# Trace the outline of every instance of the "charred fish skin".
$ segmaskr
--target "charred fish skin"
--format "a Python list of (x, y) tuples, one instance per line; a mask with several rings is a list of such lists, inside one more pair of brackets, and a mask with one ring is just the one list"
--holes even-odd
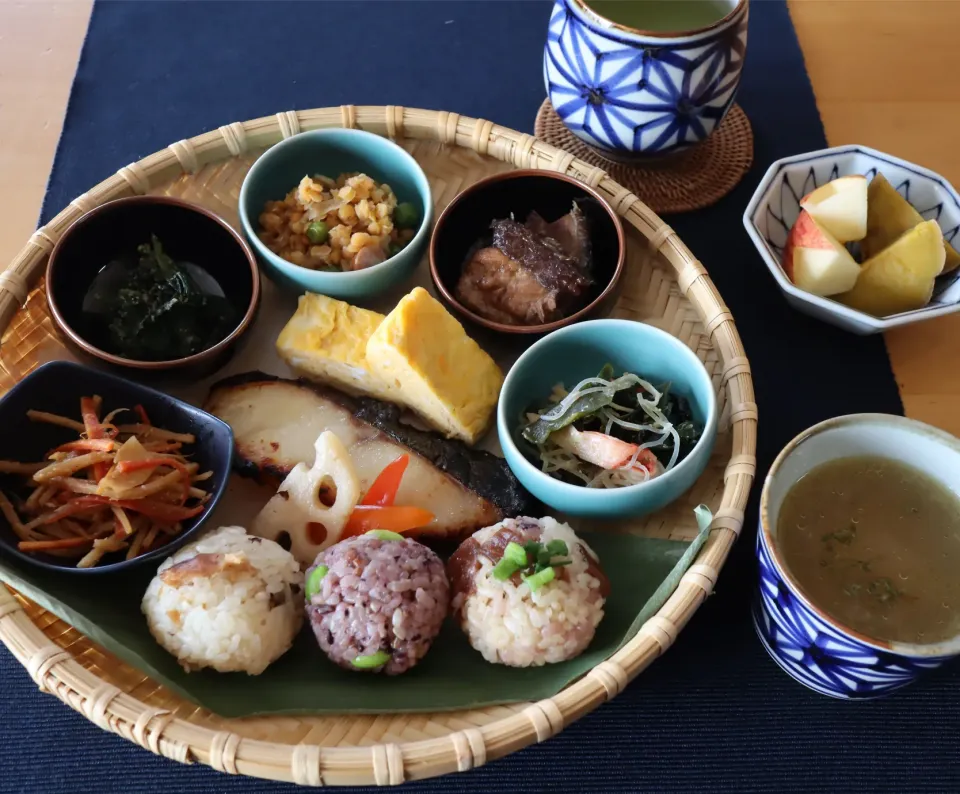
[(395, 405), (370, 398), (363, 398), (354, 416), (375, 427), (399, 443), (427, 459), (439, 469), (496, 506), (505, 517), (539, 514), (541, 505), (519, 482), (504, 459), (483, 450), (478, 450), (413, 427), (401, 421), (402, 410)]

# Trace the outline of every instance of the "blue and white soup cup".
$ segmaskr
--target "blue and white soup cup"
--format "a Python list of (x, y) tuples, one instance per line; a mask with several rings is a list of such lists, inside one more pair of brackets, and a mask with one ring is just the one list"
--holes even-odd
[(713, 24), (693, 30), (670, 32), (641, 31), (612, 22), (591, 9), (585, 0), (556, 0), (551, 14), (544, 54), (544, 78), (548, 97), (563, 123), (577, 136), (612, 160), (627, 161), (664, 156), (687, 150), (705, 139), (716, 129), (734, 103), (746, 52), (749, 0), (729, 0), (729, 13)]
[(904, 417), (882, 414), (858, 414), (829, 419), (801, 433), (778, 456), (767, 476), (762, 490), (757, 548), (759, 567), (759, 584), (753, 606), (753, 622), (766, 651), (791, 677), (818, 693), (842, 699), (867, 699), (889, 694), (960, 654), (960, 636), (939, 643), (921, 644), (890, 642), (868, 637), (840, 623), (812, 602), (785, 565), (777, 544), (778, 513), (787, 493), (798, 480), (813, 469), (829, 461), (852, 456), (893, 457), (929, 475), (955, 493), (960, 495), (960, 442), (950, 434)]

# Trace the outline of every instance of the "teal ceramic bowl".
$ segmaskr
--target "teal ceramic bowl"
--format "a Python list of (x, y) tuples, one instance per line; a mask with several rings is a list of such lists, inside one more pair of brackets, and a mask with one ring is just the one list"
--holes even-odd
[[(606, 319), (582, 322), (556, 331), (540, 339), (521, 355), (505, 379), (498, 406), (497, 424), (500, 443), (509, 466), (526, 489), (552, 509), (575, 516), (607, 518), (642, 515), (656, 511), (675, 500), (695, 484), (707, 464), (716, 439), (718, 418), (714, 387), (708, 373), (694, 353), (678, 339), (647, 324), (625, 320)], [(596, 489), (568, 484), (546, 474), (521, 451), (530, 448), (520, 435), (523, 414), (530, 405), (542, 401), (559, 382), (569, 387), (596, 374), (609, 361), (618, 375), (629, 371), (656, 383), (670, 381), (674, 392), (688, 399), (696, 422), (705, 428), (701, 438), (689, 455), (669, 471), (645, 483), (614, 489)]]
[[(353, 129), (322, 129), (302, 133), (283, 140), (265, 152), (252, 166), (242, 184), (239, 200), (239, 215), (246, 236), (257, 254), (265, 274), (282, 287), (301, 292), (307, 291), (346, 300), (363, 300), (387, 291), (410, 278), (424, 254), (429, 239), (433, 204), (428, 180), (414, 158), (392, 141), (372, 133)], [(415, 237), (403, 250), (383, 262), (363, 270), (348, 272), (323, 272), (299, 266), (280, 257), (264, 245), (258, 237), (260, 215), (267, 200), (281, 200), (308, 174), (322, 174), (334, 178), (345, 172), (364, 172), (377, 182), (390, 184), (400, 202), (410, 202), (417, 208), (421, 221)]]

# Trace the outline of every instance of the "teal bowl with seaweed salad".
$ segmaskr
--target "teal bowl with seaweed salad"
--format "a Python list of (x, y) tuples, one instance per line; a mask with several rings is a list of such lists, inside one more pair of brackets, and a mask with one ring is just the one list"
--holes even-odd
[(605, 319), (582, 322), (550, 333), (528, 348), (511, 368), (502, 387), (497, 414), (498, 437), (508, 465), (526, 489), (551, 508), (570, 515), (599, 518), (613, 518), (644, 515), (664, 507), (689, 490), (704, 471), (715, 443), (718, 420), (713, 381), (696, 355), (678, 339), (650, 325), (626, 320)]
[[(319, 129), (294, 135), (269, 148), (251, 167), (242, 185), (239, 200), (239, 215), (244, 232), (257, 254), (267, 276), (282, 287), (301, 293), (307, 291), (345, 300), (361, 301), (375, 297), (409, 280), (425, 253), (430, 234), (433, 202), (427, 177), (413, 157), (397, 144), (376, 134), (354, 129)], [(318, 175), (335, 180), (343, 174), (366, 174), (378, 185), (388, 184), (399, 203), (391, 218), (396, 227), (414, 232), (412, 238), (385, 252), (387, 259), (360, 269), (342, 270), (339, 264), (314, 268), (295, 264), (276, 253), (261, 239), (260, 234), (269, 231), (260, 225), (268, 202), (282, 201), (307, 176), (314, 177)], [(321, 223), (320, 236), (312, 236), (312, 229), (304, 230), (310, 244), (307, 253), (316, 245), (321, 249), (331, 243), (331, 236), (340, 223)], [(282, 232), (299, 237), (284, 225)]]
[(111, 201), (85, 214), (64, 232), (51, 254), (46, 271), (47, 297), (52, 320), (69, 346), (81, 356), (139, 374), (182, 379), (202, 377), (225, 364), (252, 323), (260, 304), (260, 278), (255, 256), (243, 238), (222, 219), (201, 207), (167, 197), (139, 196)]

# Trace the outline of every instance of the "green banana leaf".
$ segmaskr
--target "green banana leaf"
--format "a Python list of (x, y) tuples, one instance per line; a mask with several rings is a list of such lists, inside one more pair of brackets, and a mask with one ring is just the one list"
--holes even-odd
[(141, 597), (154, 571), (99, 577), (70, 576), (33, 568), (6, 556), (0, 558), (0, 579), (74, 627), (113, 654), (189, 700), (225, 717), (277, 714), (374, 713), (456, 710), (550, 697), (619, 649), (666, 601), (706, 540), (711, 516), (706, 508), (698, 508), (699, 536), (691, 543), (600, 533), (580, 533), (597, 553), (613, 587), (598, 632), (585, 654), (567, 662), (535, 668), (517, 669), (487, 663), (468, 643), (459, 628), (448, 620), (424, 661), (401, 677), (350, 673), (331, 664), (317, 646), (306, 623), (293, 648), (258, 677), (206, 671), (187, 673), (152, 639), (140, 610)]

